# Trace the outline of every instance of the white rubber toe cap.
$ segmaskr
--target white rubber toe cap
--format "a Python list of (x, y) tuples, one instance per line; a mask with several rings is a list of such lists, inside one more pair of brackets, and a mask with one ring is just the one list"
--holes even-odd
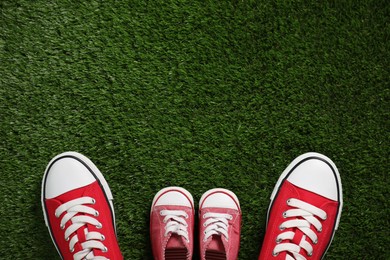
[(155, 196), (153, 201), (152, 206), (160, 206), (164, 205), (171, 206), (184, 206), (193, 208), (193, 198), (191, 194), (186, 190), (184, 188), (178, 187), (168, 187), (159, 191)]
[(52, 162), (50, 163), (46, 172), (45, 193), (45, 198), (48, 199), (53, 198), (72, 190), (82, 187), (86, 186), (92, 183), (96, 180), (87, 167), (80, 161), (75, 157), (68, 157), (64, 154), (60, 157), (54, 158)]
[(218, 188), (207, 191), (205, 194), (203, 194), (199, 204), (201, 208), (228, 208), (236, 210), (240, 209), (239, 201), (236, 195), (232, 192), (228, 190), (219, 188)]
[(320, 195), (327, 198), (337, 201), (339, 196), (337, 175), (338, 175), (337, 168), (334, 166), (332, 161), (323, 155), (316, 154), (311, 157), (305, 158), (299, 162), (288, 177), (287, 180), (296, 186)]

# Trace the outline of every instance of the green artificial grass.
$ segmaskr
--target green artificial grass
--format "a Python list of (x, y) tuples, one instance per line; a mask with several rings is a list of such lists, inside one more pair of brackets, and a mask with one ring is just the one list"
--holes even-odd
[(335, 162), (341, 174), (344, 191), (344, 205), (340, 227), (325, 259), (389, 259), (389, 133), (389, 1), (179, 1), (50, 1), (2, 0), (0, 4), (0, 175), (0, 253), (1, 259), (59, 259), (44, 223), (40, 201), (41, 180), (47, 163), (56, 154), (70, 150), (81, 152), (90, 158), (104, 174), (114, 194), (119, 244), (126, 259), (152, 259), (148, 226), (150, 205), (155, 193), (164, 186), (175, 185), (187, 188), (198, 202), (202, 193), (213, 187), (223, 187), (234, 191), (240, 199), (243, 213), (240, 259), (257, 259), (263, 237), (269, 197), (278, 177), (291, 160), (303, 153), (313, 151), (325, 154)]

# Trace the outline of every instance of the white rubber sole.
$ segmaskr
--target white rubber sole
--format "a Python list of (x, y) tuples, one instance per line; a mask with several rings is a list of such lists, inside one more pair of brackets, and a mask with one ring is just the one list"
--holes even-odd
[(236, 203), (237, 204), (239, 209), (240, 209), (240, 204), (237, 196), (231, 191), (226, 189), (220, 188), (215, 188), (207, 191), (202, 195), (200, 200), (199, 203), (199, 208), (202, 205), (204, 200), (210, 195), (214, 193), (215, 193), (219, 192), (224, 193), (231, 197)]
[(60, 154), (56, 156), (49, 162), (47, 166), (42, 180), (41, 191), (41, 201), (42, 207), (45, 223), (49, 230), (50, 235), (60, 255), (61, 255), (59, 250), (51, 233), (50, 226), (49, 227), (48, 217), (46, 214), (45, 200), (44, 196), (45, 192), (45, 181), (48, 173), (51, 167), (54, 163), (62, 158), (73, 158), (79, 161), (92, 171), (95, 178), (97, 178), (103, 188), (104, 192), (106, 195), (111, 209), (113, 220), (115, 233), (116, 233), (115, 212), (114, 213), (113, 198), (112, 193), (107, 182), (100, 171), (94, 163), (90, 159), (85, 156), (81, 154), (76, 152), (71, 151), (69, 152), (65, 152)]

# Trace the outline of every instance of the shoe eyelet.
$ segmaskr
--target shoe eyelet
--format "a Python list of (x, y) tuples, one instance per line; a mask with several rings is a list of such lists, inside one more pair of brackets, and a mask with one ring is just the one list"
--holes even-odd
[(310, 258), (313, 254), (313, 252), (308, 252), (307, 254)]
[(75, 249), (73, 247), (71, 250), (70, 248), (70, 253), (73, 253)]
[(206, 227), (207, 227), (206, 223), (203, 223), (203, 226)]
[(108, 252), (108, 248), (106, 247), (105, 246), (102, 250), (102, 252)]
[(102, 228), (102, 224), (100, 223), (99, 222), (96, 226), (96, 228), (101, 229)]
[(287, 213), (285, 212), (283, 212), (282, 216), (283, 214), (283, 218), (287, 218)]
[(185, 218), (188, 219), (189, 217), (188, 213), (187, 215), (186, 213)]
[(274, 257), (278, 256), (280, 254), (273, 251), (272, 254)]
[(282, 242), (282, 239), (278, 239), (278, 238), (275, 240), (277, 244), (278, 244)]
[(285, 231), (285, 226), (284, 228), (281, 224), (279, 227), (279, 230), (283, 231), (284, 229)]
[(320, 234), (322, 232), (322, 227), (317, 230)]
[(160, 212), (160, 216), (163, 216), (163, 212), (161, 210)]
[(65, 225), (61, 225), (60, 227), (63, 231), (65, 229)]
[(92, 197), (91, 202), (92, 204), (96, 204), (96, 200), (93, 198)]
[(317, 238), (314, 242), (313, 240), (313, 244), (316, 245), (318, 243), (318, 239)]
[(204, 220), (206, 217), (205, 213), (202, 217), (203, 217)]
[(97, 217), (99, 216), (99, 212), (97, 211), (95, 211), (94, 216)]
[(68, 237), (64, 239), (66, 240), (64, 241), (68, 242), (70, 239), (70, 237)]
[(105, 240), (105, 236), (103, 235), (101, 235), (101, 241), (104, 241)]
[(286, 202), (288, 206), (289, 204), (290, 206), (291, 199), (290, 197), (289, 200), (288, 198)]

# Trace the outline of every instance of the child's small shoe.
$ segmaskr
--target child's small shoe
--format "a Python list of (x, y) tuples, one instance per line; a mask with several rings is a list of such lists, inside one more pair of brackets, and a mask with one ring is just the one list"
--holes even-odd
[(168, 187), (159, 191), (155, 196), (152, 203), (150, 219), (150, 234), (153, 254), (155, 260), (191, 260), (193, 253), (193, 240), (194, 218), (194, 204), (192, 195), (185, 189), (178, 187)]
[(203, 260), (234, 260), (238, 258), (238, 254), (240, 243), (241, 221), (241, 211), (238, 198), (233, 192), (225, 189), (215, 188), (217, 189), (212, 189), (203, 194), (199, 203), (199, 226), (200, 230), (199, 234), (200, 252), (200, 258)]

